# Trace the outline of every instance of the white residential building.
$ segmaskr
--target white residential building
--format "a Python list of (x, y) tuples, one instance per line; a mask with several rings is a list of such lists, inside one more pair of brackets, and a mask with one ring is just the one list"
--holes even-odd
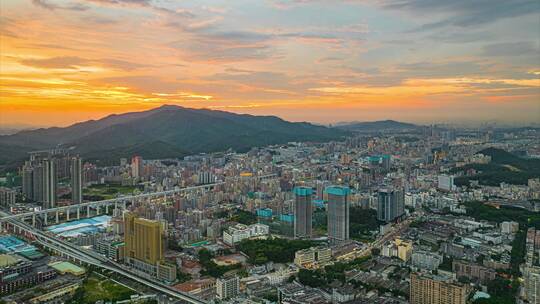
[(241, 224), (237, 224), (237, 225), (229, 227), (228, 230), (223, 232), (223, 242), (228, 245), (233, 246), (243, 240), (248, 238), (260, 236), (264, 236), (269, 234), (269, 226), (262, 224), (254, 224), (249, 226)]

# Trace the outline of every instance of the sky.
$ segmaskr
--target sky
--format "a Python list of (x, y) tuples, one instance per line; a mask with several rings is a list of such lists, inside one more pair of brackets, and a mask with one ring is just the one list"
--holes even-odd
[(496, 122), (515, 123), (540, 122), (540, 1), (534, 0), (283, 0), (176, 1), (170, 0), (1, 0), (0, 8), (0, 126), (28, 125), (41, 126), (65, 126), (80, 121), (100, 118), (110, 114), (145, 110), (167, 104), (263, 115), (275, 115), (291, 121), (308, 121), (325, 124), (343, 121), (366, 121), (388, 119), (424, 123)]

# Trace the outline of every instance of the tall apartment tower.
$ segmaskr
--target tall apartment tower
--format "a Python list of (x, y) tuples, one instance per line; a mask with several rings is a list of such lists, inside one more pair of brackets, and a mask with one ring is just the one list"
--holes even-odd
[(328, 197), (328, 238), (331, 244), (336, 244), (345, 241), (349, 239), (349, 196), (350, 190), (348, 187), (338, 186), (331, 186), (326, 188), (326, 193)]
[(43, 171), (43, 200), (45, 208), (54, 208), (56, 205), (57, 195), (56, 197), (57, 191), (57, 176), (56, 167), (54, 159), (46, 159), (42, 161)]
[(131, 167), (132, 177), (136, 178), (140, 178), (143, 172), (143, 160), (141, 156), (135, 156), (132, 158)]
[(452, 280), (448, 278), (440, 276), (424, 274), (412, 273), (411, 275), (410, 292), (410, 304), (466, 304), (469, 291), (468, 286), (463, 284), (452, 282)]
[(297, 238), (310, 238), (312, 235), (312, 198), (313, 192), (312, 188), (308, 187), (295, 187), (293, 191), (295, 195), (294, 218), (294, 236)]
[(82, 203), (82, 161), (80, 157), (73, 157), (70, 159), (71, 177), (71, 182), (72, 200), (73, 204), (78, 204)]
[(22, 192), (25, 197), (29, 199), (33, 199), (34, 195), (33, 190), (33, 168), (30, 163), (30, 162), (26, 161), (24, 166), (23, 166), (21, 171), (22, 179)]
[(404, 192), (400, 190), (381, 189), (378, 193), (378, 197), (377, 218), (380, 221), (389, 222), (394, 220), (404, 214)]
[(45, 173), (44, 166), (43, 162), (39, 162), (32, 166), (33, 170), (32, 179), (33, 179), (32, 184), (33, 191), (32, 189), (33, 196), (32, 198), (34, 201), (43, 202), (45, 201), (44, 190), (45, 183), (44, 180), (45, 176), (44, 175)]

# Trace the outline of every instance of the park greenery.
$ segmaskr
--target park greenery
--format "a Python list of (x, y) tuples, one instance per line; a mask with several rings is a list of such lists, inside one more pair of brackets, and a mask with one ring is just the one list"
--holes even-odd
[(474, 301), (474, 304), (512, 304), (516, 303), (516, 294), (518, 291), (519, 283), (517, 279), (512, 281), (499, 277), (498, 277), (491, 281), (487, 283), (487, 287), (490, 298), (487, 299), (485, 298), (478, 299)]
[(461, 176), (456, 178), (455, 182), (457, 186), (469, 185), (471, 180), (478, 180), (481, 185), (498, 186), (503, 183), (522, 185), (527, 184), (528, 179), (540, 177), (540, 160), (523, 158), (503, 150), (494, 148), (487, 148), (477, 153), (491, 156), (492, 160), (487, 164), (468, 164), (464, 166), (452, 169), (451, 173), (462, 173), (474, 169), (478, 173), (471, 176)]
[(101, 184), (92, 185), (84, 189), (83, 190), (83, 195), (85, 199), (90, 200), (101, 200), (114, 198), (119, 195), (129, 195), (133, 194), (137, 190), (139, 190), (139, 188), (135, 186), (131, 186), (118, 184), (114, 183), (107, 183)]
[(249, 257), (248, 261), (252, 264), (259, 265), (264, 264), (270, 261), (277, 263), (285, 263), (292, 262), (295, 256), (295, 252), (299, 250), (308, 248), (316, 245), (316, 242), (307, 240), (290, 240), (279, 238), (271, 238), (267, 239), (247, 239), (243, 240), (238, 244), (237, 249), (241, 251)]
[(69, 303), (78, 304), (92, 304), (100, 300), (114, 302), (128, 299), (137, 292), (134, 291), (109, 279), (105, 279), (92, 272), (83, 282), (82, 286), (78, 288)]
[(369, 232), (378, 230), (381, 223), (377, 219), (377, 214), (375, 210), (371, 209), (363, 209), (360, 207), (355, 206), (350, 208), (349, 213), (349, 228), (350, 238), (361, 241), (366, 239), (371, 240), (372, 236)]
[(249, 225), (257, 223), (257, 216), (253, 213), (239, 209), (236, 209), (232, 215), (231, 220), (232, 221), (242, 224)]
[(333, 282), (338, 281), (342, 283), (346, 282), (345, 272), (355, 269), (361, 269), (365, 268), (365, 264), (371, 257), (367, 256), (367, 257), (358, 258), (353, 260), (349, 262), (337, 262), (331, 265), (328, 265), (323, 268), (311, 270), (307, 269), (300, 269), (297, 276), (299, 282), (303, 284), (314, 288), (327, 286)]
[[(372, 241), (373, 237), (371, 231), (378, 230), (381, 223), (377, 219), (376, 211), (372, 209), (364, 209), (358, 206), (354, 206), (349, 208), (349, 232), (352, 239), (359, 241)], [(313, 211), (313, 229), (319, 234), (325, 234), (327, 230), (327, 213), (323, 208), (319, 208)]]
[(506, 221), (514, 221), (519, 223), (521, 228), (534, 227), (540, 230), (540, 214), (538, 213), (532, 212), (525, 209), (501, 205), (499, 208), (476, 201), (464, 202), (467, 211), (467, 215), (472, 217), (478, 220), (482, 220), (499, 223)]

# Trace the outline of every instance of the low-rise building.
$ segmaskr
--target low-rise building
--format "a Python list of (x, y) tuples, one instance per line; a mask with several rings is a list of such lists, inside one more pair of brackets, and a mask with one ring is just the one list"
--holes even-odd
[(244, 239), (260, 236), (264, 236), (269, 234), (269, 226), (262, 224), (254, 224), (249, 226), (241, 224), (237, 224), (237, 225), (229, 227), (229, 229), (223, 232), (223, 242), (228, 245), (233, 246), (238, 243)]
[(301, 267), (305, 267), (309, 268), (314, 267), (325, 264), (331, 261), (332, 255), (332, 250), (328, 247), (318, 246), (320, 247), (313, 247), (297, 251), (295, 255), (294, 263)]
[(433, 270), (437, 269), (442, 262), (443, 261), (443, 257), (437, 253), (419, 250), (413, 252), (411, 262), (413, 266), (419, 269), (428, 270)]
[(519, 223), (512, 221), (504, 221), (506, 222), (502, 222), (500, 226), (501, 230), (501, 233), (508, 234), (516, 233), (519, 229)]
[(301, 285), (300, 283), (294, 282), (278, 287), (278, 303), (283, 304), (322, 304), (329, 303), (330, 299), (318, 289), (316, 289)]
[(235, 275), (222, 278), (218, 278), (216, 282), (216, 292), (217, 298), (222, 299), (226, 299), (233, 298), (239, 294), (240, 282), (239, 277)]
[(105, 256), (110, 259), (118, 262), (123, 260), (124, 256), (125, 243), (121, 240), (106, 238), (100, 239), (96, 242), (95, 248), (97, 252)]
[(206, 278), (200, 279), (193, 280), (179, 284), (175, 285), (174, 288), (181, 291), (200, 298), (207, 300), (211, 299), (215, 296), (216, 290), (216, 279), (212, 278)]
[(462, 277), (466, 277), (473, 280), (478, 282), (485, 283), (492, 280), (496, 278), (496, 272), (492, 269), (479, 265), (464, 261), (453, 261), (452, 268), (458, 278)]

